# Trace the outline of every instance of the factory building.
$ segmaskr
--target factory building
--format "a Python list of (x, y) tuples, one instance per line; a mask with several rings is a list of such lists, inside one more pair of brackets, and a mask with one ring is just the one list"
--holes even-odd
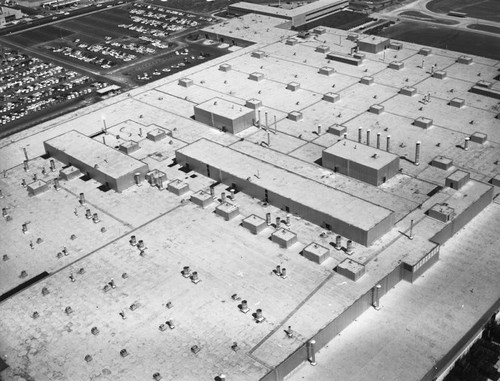
[(365, 182), (377, 186), (385, 182), (399, 172), (399, 156), (373, 147), (349, 140), (345, 139), (338, 142), (326, 149), (322, 153), (322, 165), (334, 171)]
[(77, 168), (84, 174), (118, 192), (121, 192), (133, 185), (142, 181), (149, 170), (148, 165), (82, 134), (73, 130), (48, 140), (44, 142), (44, 147), (47, 154), (68, 166), (73, 166)]
[(0, 26), (3, 26), (8, 23), (21, 18), (23, 17), (22, 11), (17, 9), (6, 7), (0, 7)]
[(274, 166), (270, 164), (210, 141), (202, 139), (176, 151), (176, 161), (180, 164), (230, 186), (237, 191), (243, 192), (305, 219), (363, 245), (368, 246), (390, 230), (394, 223), (394, 212), (320, 183), (311, 180)]
[(291, 9), (286, 9), (264, 5), (245, 2), (241, 2), (234, 4), (228, 6), (230, 12), (240, 15), (250, 13), (260, 14), (288, 20), (291, 24), (291, 26), (297, 27), (302, 25), (327, 16), (349, 6), (349, 0), (338, 0), (334, 1), (328, 0), (320, 0)]

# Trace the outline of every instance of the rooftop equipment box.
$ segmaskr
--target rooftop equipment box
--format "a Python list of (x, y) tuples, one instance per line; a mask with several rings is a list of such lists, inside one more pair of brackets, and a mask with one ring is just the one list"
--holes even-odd
[(325, 53), (327, 53), (331, 50), (330, 49), (328, 46), (324, 45), (319, 45), (321, 46), (316, 47), (315, 51), (318, 52), (327, 54)]
[(47, 183), (41, 180), (37, 180), (27, 185), (28, 194), (31, 196), (35, 196), (40, 194), (46, 192), (49, 188)]
[(288, 230), (284, 229), (278, 229), (277, 231), (272, 234), (271, 238), (273, 242), (277, 243), (283, 248), (288, 248), (297, 242), (297, 235), (294, 233)]
[(247, 229), (254, 234), (258, 234), (262, 231), (268, 226), (266, 220), (253, 214), (243, 219), (242, 224), (243, 227)]
[(148, 139), (154, 142), (157, 142), (165, 138), (166, 138), (167, 134), (165, 130), (158, 128), (147, 133), (147, 139)]
[(449, 105), (453, 107), (460, 108), (464, 106), (465, 104), (465, 100), (461, 98), (454, 98), (450, 100)]
[(437, 70), (439, 71), (435, 71), (432, 75), (433, 78), (441, 79), (445, 79), (447, 75), (447, 72), (443, 70)]
[(329, 76), (335, 73), (335, 69), (331, 67), (325, 66), (319, 69), (319, 74), (325, 75)]
[(182, 181), (177, 179), (169, 183), (167, 187), (168, 191), (169, 191), (179, 196), (183, 195), (189, 191), (189, 185), (186, 183)]
[(345, 259), (345, 260), (341, 262), (338, 266), (336, 266), (334, 270), (338, 273), (346, 277), (351, 280), (356, 281), (365, 274), (365, 266), (359, 263), (349, 259)]
[(133, 141), (127, 141), (121, 144), (120, 143), (119, 150), (122, 152), (128, 155), (139, 150), (140, 149), (140, 145), (137, 142)]
[(481, 144), (484, 144), (487, 140), (487, 134), (479, 132), (475, 132), (470, 136), (470, 140), (473, 142)]
[(431, 217), (443, 222), (448, 222), (453, 218), (455, 213), (454, 208), (453, 208), (449, 206), (445, 203), (437, 203), (428, 210), (427, 214)]
[(341, 125), (336, 124), (334, 125), (333, 125), (328, 128), (328, 132), (333, 134), (334, 135), (339, 136), (343, 136), (344, 133), (346, 133), (347, 129), (346, 127)]
[(215, 212), (216, 210), (216, 214), (222, 216), (227, 221), (231, 220), (239, 215), (239, 207), (235, 205), (228, 202), (224, 202), (216, 207)]
[(448, 170), (453, 164), (453, 162), (451, 159), (441, 156), (436, 156), (431, 162), (431, 166), (444, 170)]
[(330, 92), (324, 94), (322, 99), (325, 101), (332, 103), (334, 103), (340, 100), (340, 95), (336, 93)]
[(202, 191), (198, 191), (191, 196), (191, 201), (195, 204), (204, 208), (210, 205), (214, 200), (212, 196), (208, 193)]
[(420, 127), (426, 129), (432, 126), (433, 120), (428, 118), (422, 117), (418, 117), (420, 118), (415, 119), (413, 123), (414, 126)]
[(328, 248), (313, 242), (304, 248), (302, 253), (304, 257), (316, 263), (320, 264), (324, 262), (325, 260), (329, 258), (329, 254), (330, 252)]
[(445, 182), (445, 186), (449, 187), (453, 189), (458, 190), (462, 188), (469, 180), (471, 175), (467, 172), (459, 170), (456, 171), (446, 178)]
[(68, 181), (78, 177), (81, 175), (81, 171), (77, 168), (73, 166), (69, 166), (60, 170), (59, 175), (63, 180), (67, 180)]
[(401, 88), (399, 93), (406, 96), (412, 96), (416, 94), (416, 88), (407, 86), (405, 86)]

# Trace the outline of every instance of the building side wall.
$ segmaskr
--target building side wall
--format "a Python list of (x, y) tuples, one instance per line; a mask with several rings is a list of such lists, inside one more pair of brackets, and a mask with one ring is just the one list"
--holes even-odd
[(399, 169), (399, 159), (397, 158), (378, 170), (344, 158), (324, 151), (322, 157), (322, 165), (325, 167), (345, 175), (365, 182), (376, 186), (380, 185), (398, 173)]
[(423, 265), (416, 271), (412, 273), (412, 276), (410, 282), (412, 283), (415, 281), (422, 275), (439, 260), (439, 253), (438, 253), (433, 256)]
[(145, 181), (145, 176), (149, 169), (148, 164), (144, 164), (138, 168), (134, 171), (126, 174), (116, 179), (116, 191), (121, 192), (136, 184), (135, 177), (136, 173), (140, 174), (140, 180), (141, 182)]
[(387, 232), (394, 226), (395, 222), (395, 215), (396, 214), (392, 213), (381, 221), (367, 232), (367, 246), (371, 245), (375, 241)]
[(252, 126), (253, 126), (254, 118), (255, 111), (252, 110), (246, 114), (239, 117), (233, 121), (233, 129), (232, 133), (236, 134)]
[[(327, 325), (309, 340), (316, 340), (315, 349), (316, 354), (319, 351), (340, 333), (365, 311), (372, 305), (372, 288), (365, 293), (334, 320)], [(291, 355), (266, 375), (259, 380), (261, 381), (281, 381), (298, 366), (307, 360), (307, 355), (306, 342)], [(389, 290), (400, 282), (403, 278), (402, 265), (399, 265), (389, 274), (378, 282), (382, 286), (379, 290), (379, 298), (382, 298)]]
[(137, 172), (141, 173), (142, 180), (148, 171), (148, 164), (143, 164), (135, 170), (117, 178), (114, 178), (106, 174), (86, 163), (76, 159), (67, 153), (58, 149), (47, 142), (44, 142), (44, 146), (46, 151), (50, 156), (67, 165), (72, 165), (79, 169), (82, 173), (87, 174), (93, 179), (102, 184), (107, 184), (110, 188), (120, 192), (135, 184), (134, 174)]
[(254, 111), (250, 111), (246, 114), (234, 119), (234, 120), (224, 116), (213, 113), (197, 107), (195, 107), (195, 120), (202, 123), (221, 130), (227, 131), (234, 134), (240, 132), (253, 125)]
[(203, 109), (201, 109), (195, 106), (194, 108), (195, 114), (195, 120), (199, 122), (210, 126), (215, 127), (215, 124), (212, 118), (212, 113), (209, 112)]
[(442, 245), (443, 244), (470, 221), (479, 213), (492, 202), (493, 196), (493, 186), (488, 191), (483, 194), (477, 201), (473, 203), (459, 215), (457, 216), (450, 222), (440, 231), (436, 234), (430, 239), (431, 241)]
[[(396, 175), (399, 171), (399, 158), (395, 158), (395, 159), (385, 166), (381, 168), (378, 172), (377, 177), (377, 185), (380, 185), (391, 178)], [(385, 181), (384, 180), (385, 177)]]

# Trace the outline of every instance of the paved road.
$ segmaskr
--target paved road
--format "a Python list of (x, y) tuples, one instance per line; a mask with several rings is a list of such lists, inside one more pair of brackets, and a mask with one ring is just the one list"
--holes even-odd
[(431, 0), (417, 0), (417, 1), (404, 5), (396, 9), (383, 10), (372, 15), (376, 17), (393, 20), (398, 19), (405, 19), (414, 21), (417, 20), (425, 23), (436, 24), (435, 22), (418, 19), (403, 15), (404, 12), (413, 11), (419, 12), (427, 16), (438, 19), (457, 22), (453, 25), (448, 25), (438, 22), (439, 25), (476, 33), (489, 35), (495, 37), (500, 37), (500, 34), (480, 30), (472, 29), (467, 26), (471, 25), (480, 24), (496, 27), (500, 27), (498, 22), (468, 17), (460, 18), (441, 13), (436, 13), (428, 10), (426, 6)]

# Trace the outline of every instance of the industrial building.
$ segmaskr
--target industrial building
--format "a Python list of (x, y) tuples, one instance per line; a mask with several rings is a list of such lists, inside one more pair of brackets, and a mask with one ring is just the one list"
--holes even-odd
[(235, 14), (243, 14), (252, 13), (275, 17), (286, 20), (290, 23), (291, 26), (297, 27), (327, 16), (349, 6), (349, 0), (337, 0), (333, 1), (327, 0), (320, 0), (313, 3), (308, 3), (296, 8), (288, 9), (270, 6), (245, 2), (241, 2), (229, 5), (229, 11)]
[(1, 8), (0, 6), (0, 26), (4, 26), (8, 23), (14, 21), (23, 17), (23, 14), (21, 10), (16, 9), (2, 6)]
[[(232, 52), (133, 90), (14, 135), (0, 147), (1, 264), (0, 269), (0, 375), (8, 379), (20, 374), (39, 379), (61, 378), (83, 380), (98, 376), (131, 380), (195, 380), (282, 381), (338, 379), (345, 381), (383, 379), (418, 381), (442, 380), (458, 357), (476, 340), (482, 328), (498, 316), (500, 305), (500, 258), (497, 251), (500, 222), (498, 158), (500, 139), (497, 99), (481, 91), (469, 91), (479, 76), (497, 90), (499, 61), (393, 40), (387, 41), (331, 28), (321, 28), (304, 37), (285, 27), (283, 18), (252, 13), (200, 30), (200, 37), (246, 42)], [(297, 10), (314, 18), (313, 8), (322, 13), (325, 2), (315, 2)]]
[(79, 169), (83, 175), (85, 174), (106, 186), (118, 192), (122, 192), (131, 186), (139, 183), (143, 181), (146, 174), (149, 170), (148, 165), (115, 150), (115, 149), (88, 137), (76, 131), (71, 131), (43, 142), (47, 154), (68, 166), (73, 166)]

